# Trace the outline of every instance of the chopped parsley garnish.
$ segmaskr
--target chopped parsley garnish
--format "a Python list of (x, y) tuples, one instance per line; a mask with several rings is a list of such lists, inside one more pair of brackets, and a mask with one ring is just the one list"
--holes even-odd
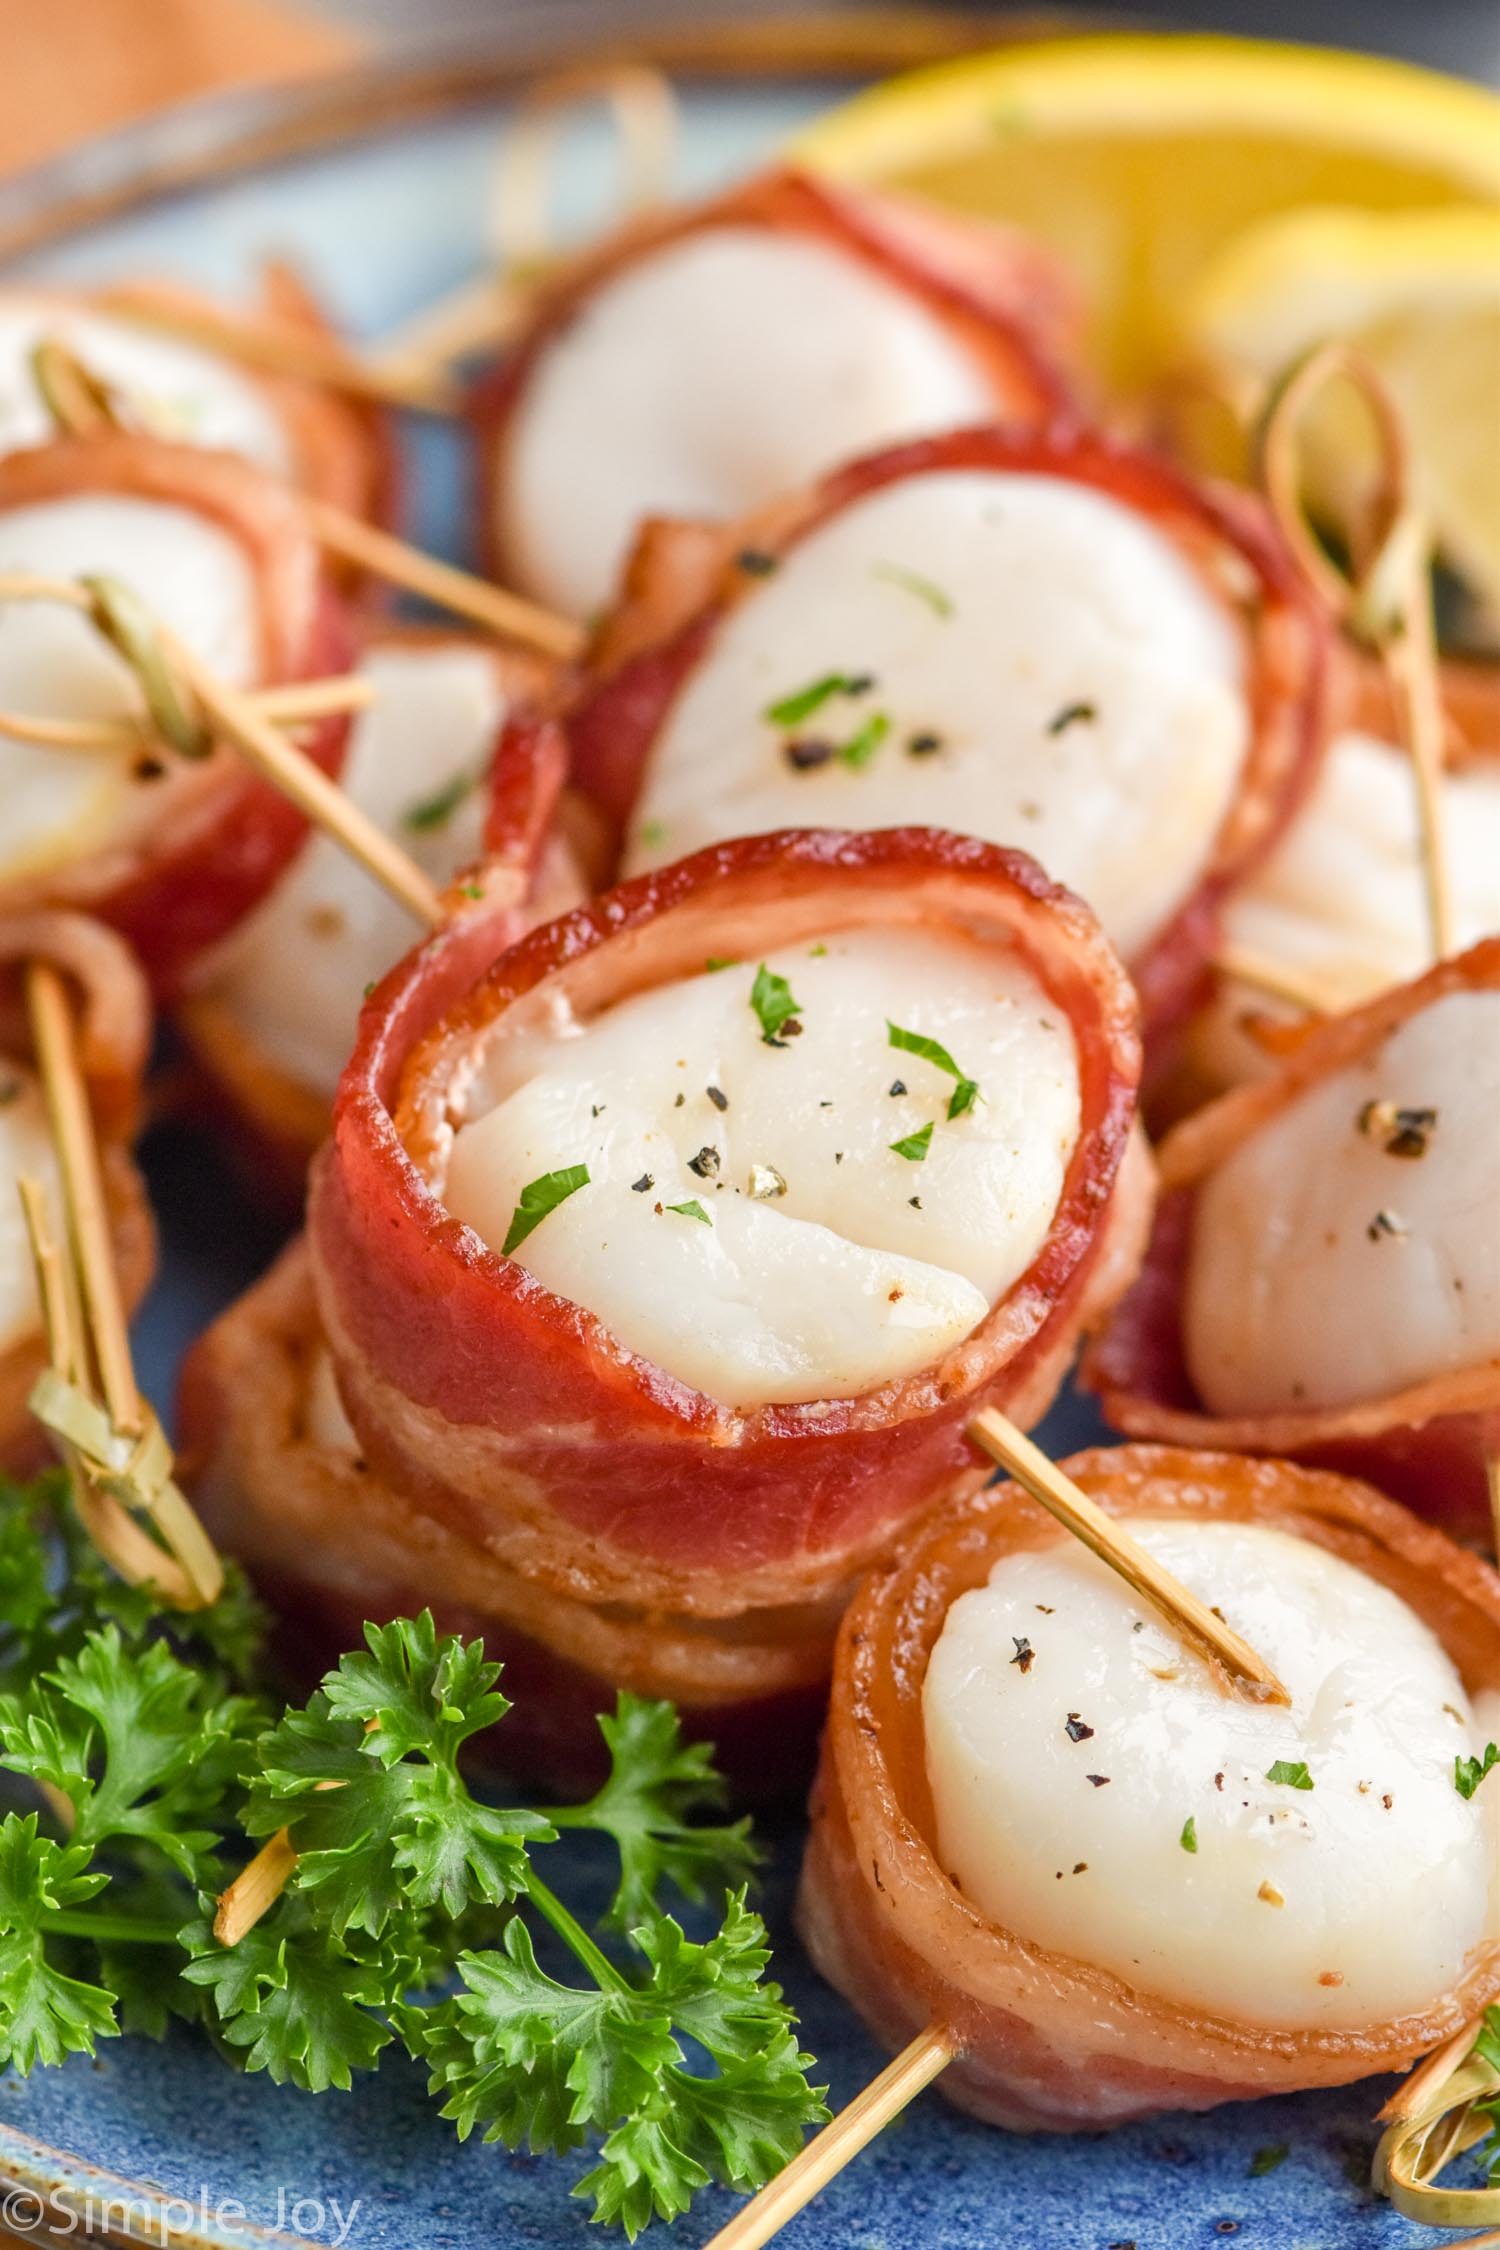
[(682, 1203), (666, 1206), (667, 1211), (696, 1221), (705, 1225), (712, 1225), (707, 1211), (696, 1198)]
[(925, 1161), (934, 1131), (933, 1123), (929, 1120), (917, 1132), (889, 1144), (890, 1151), (910, 1161), (915, 1162)]
[(891, 721), (885, 713), (875, 713), (870, 716), (838, 753), (841, 762), (857, 771), (870, 763), (890, 732)]
[(891, 1047), (912, 1053), (926, 1060), (957, 1082), (948, 1104), (947, 1116), (950, 1122), (965, 1113), (980, 1096), (979, 1084), (964, 1074), (949, 1052), (941, 1043), (924, 1035), (898, 1027), (887, 1019), (888, 1041)]
[(649, 819), (642, 823), (638, 833), (641, 845), (647, 848), (654, 848), (665, 843), (668, 833), (666, 823), (659, 819)]
[(765, 720), (778, 727), (789, 728), (799, 725), (836, 697), (857, 695), (866, 692), (873, 683), (870, 675), (833, 672), (823, 675), (766, 707), (762, 714)]
[(785, 1044), (777, 1035), (800, 1015), (800, 1005), (793, 996), (787, 979), (771, 972), (763, 961), (757, 970), (750, 996), (750, 1004), (760, 1023), (763, 1042), (772, 1045)]
[(1184, 1823), (1179, 1839), (1180, 1846), (1186, 1853), (1197, 1854), (1198, 1844), (1195, 1817), (1190, 1815)]
[(1487, 1774), (1500, 1763), (1500, 1746), (1492, 1741), (1487, 1744), (1481, 1757), (1455, 1758), (1454, 1785), (1460, 1796), (1466, 1800), (1471, 1799)]
[[(1254, 2178), (1263, 2177), (1274, 2171), (1286, 2160), (1290, 2153), (1290, 2144), (1274, 2144), (1262, 2148), (1254, 2153), (1248, 2168), (1248, 2176)], [(1361, 2185), (1364, 2176), (1362, 2170)]]
[(481, 900), (484, 895), (483, 885), (476, 881), (468, 881), (461, 886), (463, 896), (476, 901)]
[(577, 1164), (546, 1173), (523, 1187), (502, 1246), (503, 1255), (510, 1255), (549, 1214), (576, 1192), (591, 1183), (587, 1165)]
[(404, 826), (414, 831), (429, 831), (444, 826), (476, 786), (477, 775), (459, 773), (442, 788), (426, 799), (412, 805), (404, 815)]
[(710, 956), (705, 958), (704, 967), (705, 973), (716, 973), (733, 966), (739, 966), (739, 957), (724, 957)]
[(1313, 1790), (1314, 1784), (1306, 1762), (1278, 1760), (1266, 1772), (1265, 1778), (1272, 1783), (1306, 1791)]
[(914, 596), (921, 601), (938, 617), (948, 619), (954, 615), (954, 601), (943, 588), (924, 575), (899, 564), (877, 561), (872, 567), (872, 576)]
[(1075, 724), (1093, 722), (1098, 716), (1096, 705), (1088, 701), (1075, 701), (1062, 706), (1047, 724), (1047, 734), (1052, 737), (1059, 736)]

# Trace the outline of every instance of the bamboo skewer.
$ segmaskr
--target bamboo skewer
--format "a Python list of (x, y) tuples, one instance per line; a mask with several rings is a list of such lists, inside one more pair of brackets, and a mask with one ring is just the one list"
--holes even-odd
[(308, 522), (321, 545), (340, 558), (460, 616), (503, 639), (515, 639), (553, 657), (568, 661), (580, 655), (587, 637), (584, 626), (429, 555), (398, 538), (326, 502), (305, 501)]
[[(331, 716), (367, 711), (376, 699), (372, 682), (352, 674), (247, 691), (244, 699), (260, 718), (274, 724), (295, 728)], [(149, 750), (156, 738), (147, 717), (61, 719), (0, 711), (0, 734), (44, 747), (84, 751)]]
[(967, 1426), (970, 1439), (1003, 1467), (1068, 1530), (1201, 1651), (1221, 1666), (1257, 1700), (1285, 1706), (1291, 1703), (1287, 1691), (1262, 1658), (1216, 1614), (1115, 1522), (1009, 1419), (991, 1407), (980, 1411)]
[(711, 2238), (704, 2250), (760, 2250), (952, 2061), (959, 2050), (950, 2033), (932, 2025), (918, 2035), (733, 2218)]
[[(26, 1004), (60, 1174), (76, 1295), (46, 1235), (42, 1197), (23, 1197), (56, 1376), (75, 1402), (68, 1418), (77, 1423), (79, 1406), (93, 1428), (87, 1395), (90, 1360), (104, 1398), (99, 1442), (64, 1439), (62, 1448), (81, 1499), (116, 1497), (99, 1486), (110, 1477), (138, 1484), (180, 1576), (170, 1570), (161, 1549), (131, 1525), (147, 1551), (128, 1541), (132, 1560), (160, 1585), (166, 1598), (187, 1593), (186, 1607), (210, 1604), (223, 1586), (222, 1564), (189, 1503), (171, 1479), (165, 1443), (136, 1386), (125, 1313), (114, 1262), (102, 1173), (66, 986), (53, 964), (32, 960), (26, 971)], [(105, 1530), (119, 1531), (117, 1520), (107, 1517)]]
[(1287, 1003), (1303, 1014), (1320, 1015), (1337, 1012), (1337, 1004), (1310, 978), (1304, 977), (1299, 971), (1248, 948), (1236, 945), (1223, 945), (1216, 954), (1212, 965), (1221, 977), (1246, 984), (1269, 997)]
[(341, 341), (266, 315), (239, 313), (220, 308), (162, 300), (154, 293), (116, 284), (99, 292), (93, 302), (114, 316), (179, 337), (267, 372), (314, 384), (396, 409), (446, 416), (458, 413), (462, 401), (456, 386), (430, 370), (384, 364), (360, 356)]

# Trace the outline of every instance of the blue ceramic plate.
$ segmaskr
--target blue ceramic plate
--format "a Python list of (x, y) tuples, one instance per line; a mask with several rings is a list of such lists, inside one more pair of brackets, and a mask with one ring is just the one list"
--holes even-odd
[[(74, 2233), (216, 2250), (310, 2242), (367, 2250), (583, 2250), (587, 2209), (568, 2195), (585, 2166), (458, 2143), (426, 2097), (422, 2072), (391, 2057), (353, 2093), (316, 2097), (231, 2073), (186, 2033), (158, 2045), (131, 2038), (22, 2082), (0, 2081), (0, 2222), (42, 2242), (41, 2195), (61, 2206), (52, 2223)], [(1162, 2120), (1105, 2138), (1014, 2139), (961, 2118), (930, 2092), (782, 2236), (789, 2250), (909, 2250), (1183, 2250), (1235, 2238), (1247, 2250), (1406, 2250), (1445, 2239), (1377, 2205), (1363, 2188), (1379, 2086)], [(266, 249), (291, 251), (344, 324), (367, 337), (393, 326), (481, 266), (483, 193), (504, 107), (492, 100), (163, 199), (158, 195), (31, 258), (26, 270), (71, 280), (166, 271), (232, 294)], [(142, 1382), (165, 1406), (185, 1343), (268, 1262), (276, 1236), (199, 1139), (158, 1131), (145, 1156), (163, 1234), (162, 1270), (137, 1332)], [(769, 73), (753, 81), (687, 84), (680, 186), (696, 192), (748, 170), (847, 84), (797, 82)], [(851, 2097), (884, 2060), (803, 1959), (788, 1920), (801, 1830), (782, 1832), (764, 1898), (778, 1963), (836, 2104)], [(66, 193), (130, 186), (142, 166), (185, 159), (266, 119), (240, 109), (101, 148), (55, 183)], [(463, 555), (462, 455), (451, 431), (411, 432), (407, 528), (426, 545)], [(581, 216), (604, 193), (609, 161), (601, 130), (572, 144), (563, 192)], [(1043, 1434), (1056, 1452), (1093, 1440), (1098, 1427), (1083, 1401), (1065, 1401)], [(676, 2239), (698, 2245), (730, 2216), (734, 2199), (714, 2191), (676, 2228)], [(575, 1852), (564, 1882), (598, 1890), (600, 1869)]]

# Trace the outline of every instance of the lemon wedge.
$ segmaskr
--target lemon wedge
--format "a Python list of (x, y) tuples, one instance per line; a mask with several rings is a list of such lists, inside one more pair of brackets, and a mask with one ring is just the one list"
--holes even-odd
[[(1500, 616), (1500, 209), (1457, 207), (1393, 214), (1314, 209), (1264, 223), (1241, 234), (1206, 270), (1183, 310), (1192, 361), (1205, 372), (1271, 378), (1304, 350), (1332, 337), (1353, 343), (1386, 380), (1408, 428), (1416, 487), (1443, 554), (1494, 615)], [(1306, 432), (1311, 489), (1342, 512), (1351, 504), (1369, 447), (1355, 408), (1331, 393)]]
[(873, 88), (814, 122), (792, 145), (793, 158), (839, 179), (904, 188), (963, 211), (1016, 222), (1055, 247), (1078, 276), (1092, 311), (1091, 351), (1099, 371), (1115, 388), (1142, 388), (1180, 353), (1183, 304), (1218, 251), (1246, 226), (1310, 204), (1373, 211), (1500, 202), (1500, 100), (1478, 87), (1380, 58), (1227, 38), (1120, 34), (1051, 41), (938, 65)]

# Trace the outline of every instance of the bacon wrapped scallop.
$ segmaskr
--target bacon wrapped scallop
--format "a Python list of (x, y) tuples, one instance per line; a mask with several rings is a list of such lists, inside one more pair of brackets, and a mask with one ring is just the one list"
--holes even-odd
[[(82, 293), (13, 285), (0, 293), (0, 456), (48, 443), (56, 428), (37, 381), (32, 357), (42, 342), (58, 341), (114, 394), (129, 425), (183, 446), (230, 453), (317, 498), (363, 516), (388, 512), (392, 480), (391, 448), (382, 418), (373, 410), (306, 381), (265, 373), (172, 332), (170, 323), (212, 320), (217, 308), (175, 283), (150, 283), (129, 290), (130, 299), (161, 320), (134, 319)], [(331, 332), (321, 310), (299, 279), (283, 267), (271, 266), (262, 275), (263, 309), (285, 325), (327, 337)]]
[(1012, 1485), (985, 1491), (928, 1519), (897, 1561), (871, 1576), (844, 1619), (799, 1903), (799, 1926), (817, 1965), (893, 2048), (935, 2022), (959, 2049), (939, 2085), (964, 2110), (1016, 2131), (1107, 2127), (1157, 2112), (1333, 2084), (1403, 2067), (1500, 1998), (1500, 1795), (1478, 1788), (1485, 1744), (1500, 1730), (1500, 1577), (1366, 1485), (1281, 1462), (1130, 1446), (1078, 1455), (1065, 1466), (1090, 1496), (1252, 1641), (1289, 1689), (1290, 1707), (1241, 1700), (1108, 1570)]
[[(496, 769), (495, 744), (512, 700), (537, 691), (546, 674), (538, 659), (457, 634), (385, 627), (368, 636), (356, 669), (375, 692), (372, 707), (351, 722), (340, 786), (441, 887), (472, 868), (466, 887), (485, 912), (509, 907), (502, 940), (572, 904), (582, 890), (568, 845), (552, 826), (561, 776), (561, 757), (549, 743)], [(310, 835), (272, 890), (221, 945), (199, 961), (177, 1012), (200, 1064), (258, 1157), (301, 1192), (307, 1161), (327, 1130), (333, 1092), (351, 1048), (361, 1000), (414, 938), (411, 918), (336, 842)], [(456, 910), (473, 912), (471, 898), (459, 893)]]
[[(1226, 906), (1225, 948), (1258, 958), (1304, 984), (1330, 1008), (1353, 1007), (1420, 973), (1432, 953), (1423, 879), (1421, 833), (1411, 758), (1402, 748), (1388, 685), (1373, 663), (1345, 659), (1347, 722), (1334, 735), (1312, 792), (1265, 863)], [(1444, 850), (1459, 946), (1500, 932), (1500, 666), (1451, 662), (1441, 669), (1449, 741), (1442, 793)], [(1221, 977), (1212, 1000), (1193, 1023), (1183, 1058), (1197, 1098), (1273, 1069), (1275, 1056), (1295, 1041), (1296, 1010), (1232, 977)]]
[(519, 1575), (485, 1544), (421, 1509), (371, 1468), (343, 1411), (317, 1316), (304, 1244), (299, 1242), (198, 1340), (184, 1364), (179, 1406), (184, 1468), (202, 1514), (219, 1542), (245, 1565), (284, 1621), (290, 1654), (319, 1671), (375, 1621), (432, 1608), (442, 1630), (483, 1636), (490, 1655), (502, 1661), (515, 1706), (503, 1743), (507, 1769), (553, 1791), (582, 1794), (603, 1780), (597, 1713), (610, 1707), (617, 1689), (673, 1700), (687, 1732), (713, 1741), (717, 1762), (742, 1796), (780, 1795), (805, 1785), (822, 1714), (839, 1604), (831, 1599), (719, 1622), (625, 1601), (592, 1603)]
[(487, 481), (485, 526), (498, 576), (565, 614), (589, 616), (607, 599), (641, 521), (655, 515), (731, 519), (801, 485), (832, 462), (866, 449), (976, 421), (1037, 422), (1067, 402), (1052, 356), (1070, 351), (1079, 321), (1070, 289), (1046, 253), (1019, 235), (783, 170), (761, 176), (709, 202), (638, 221), (540, 287), (528, 331), (476, 397)]
[(1148, 1033), (1179, 1011), (1200, 977), (1224, 901), (1262, 859), (1312, 780), (1324, 733), (1325, 626), (1281, 547), (1251, 502), (1223, 499), (1100, 437), (1056, 426), (1043, 433), (971, 429), (865, 458), (730, 534), (663, 525), (641, 544), (624, 603), (599, 636), (590, 668), (559, 705), (578, 787), (596, 803), (631, 873), (731, 835), (804, 822), (868, 829), (920, 820), (1023, 847), (1089, 901), (1141, 987)]
[(804, 832), (741, 840), (636, 880), (529, 935), (478, 974), (461, 930), (438, 938), (391, 973), (368, 1007), (311, 1185), (309, 1231), (319, 1307), (345, 1408), (376, 1474), (526, 1578), (572, 1596), (721, 1618), (824, 1601), (954, 1479), (978, 1479), (963, 1421), (982, 1402), (1034, 1421), (1051, 1399), (1078, 1338), (1131, 1271), (1149, 1202), (1149, 1164), (1130, 1134), (1139, 1057), (1133, 993), (1096, 923), (1020, 854), (927, 830), (873, 836)]
[(151, 1031), (149, 999), (140, 972), (121, 941), (103, 926), (73, 913), (40, 911), (0, 916), (0, 1470), (26, 1474), (48, 1457), (47, 1441), (28, 1413), (27, 1396), (48, 1358), (33, 1267), (17, 1186), (26, 1177), (42, 1185), (55, 1226), (62, 1223), (61, 1186), (43, 1092), (32, 1058), (22, 987), (27, 961), (46, 961), (63, 973), (79, 1007), (79, 1054), (99, 1138), (112, 1241), (125, 1304), (134, 1307), (151, 1277), (155, 1252), (154, 1230), (144, 1188), (130, 1155)]
[(1500, 938), (1492, 938), (1357, 1010), (1316, 1024), (1270, 1078), (1234, 1090), (1177, 1126), (1159, 1150), (1163, 1192), (1146, 1266), (1083, 1367), (1111, 1422), (1134, 1436), (1293, 1457), (1363, 1474), (1464, 1534), (1487, 1526), (1484, 1455), (1500, 1441), (1500, 1180), (1495, 1123), (1500, 1111)]
[[(118, 579), (231, 687), (270, 687), (343, 669), (347, 632), (293, 492), (243, 462), (133, 434), (110, 433), (0, 458), (0, 570), (62, 581), (93, 573)], [(225, 746), (191, 762), (138, 745), (60, 749), (0, 732), (0, 907), (9, 912), (56, 904), (85, 909), (119, 930), (137, 952), (158, 990), (171, 990), (194, 955), (225, 934), (266, 891), (306, 834), (301, 815)], [(137, 682), (82, 615), (53, 602), (0, 602), (0, 712), (54, 719), (131, 718), (143, 709)], [(344, 746), (344, 719), (331, 717), (305, 729), (304, 746), (323, 768), (336, 771)]]

